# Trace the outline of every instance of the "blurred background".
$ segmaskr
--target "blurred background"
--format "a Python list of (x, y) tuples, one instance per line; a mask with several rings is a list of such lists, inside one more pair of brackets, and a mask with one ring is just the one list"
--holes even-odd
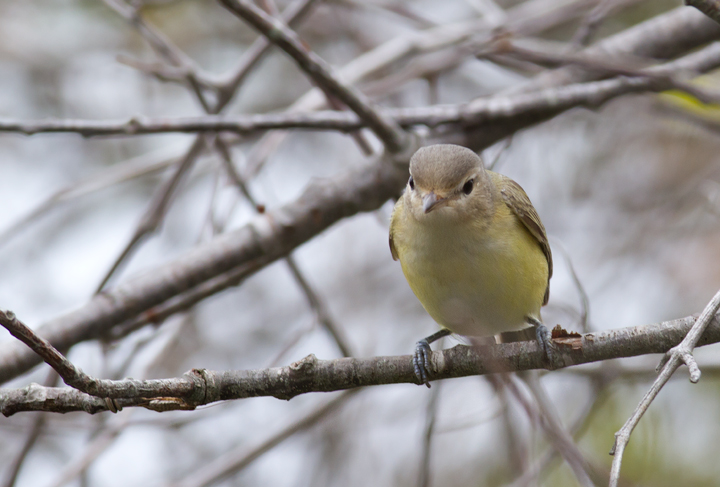
[[(432, 389), (405, 384), (370, 388), (343, 399), (334, 410), (300, 424), (338, 394), (310, 394), (286, 401), (263, 397), (216, 404), (191, 412), (156, 413), (133, 408), (114, 415), (24, 413), (0, 420), (0, 481), (19, 486), (223, 485), (326, 486), (394, 485), (473, 486), (510, 485), (552, 451), (543, 433), (513, 397), (482, 376), (435, 382)], [(486, 148), (484, 159), (525, 188), (547, 228), (556, 261), (545, 323), (580, 331), (584, 312), (593, 331), (671, 320), (700, 312), (720, 286), (720, 144), (716, 113), (673, 93), (623, 96), (594, 111), (577, 108)], [(88, 302), (129, 241), (151, 200), (195, 138), (191, 133), (87, 138), (74, 134), (1, 134), (0, 143), (1, 204), (0, 209), (0, 305), (33, 327)], [(206, 113), (192, 88), (151, 74), (159, 58), (123, 11), (133, 10), (185, 54), (209, 80), (225, 81), (258, 34), (214, 1), (162, 0), (133, 4), (87, 1), (12, 2), (0, 1), (0, 116), (9, 119), (126, 119), (133, 116), (160, 117), (198, 116)], [(190, 368), (245, 369), (284, 365), (313, 353), (323, 359), (343, 356), (285, 261), (279, 261), (189, 310), (112, 343), (86, 342), (73, 347), (68, 357), (89, 374), (107, 378), (177, 377)], [(388, 248), (389, 200), (380, 210), (345, 219), (292, 253), (298, 270), (321, 301), (321, 319), (332, 320), (355, 356), (410, 354), (416, 341), (438, 329), (411, 292)], [(668, 384), (634, 433), (623, 463), (623, 485), (720, 485), (720, 464), (716, 460), (719, 394), (717, 344), (696, 351), (704, 378), (691, 387), (684, 369)], [(305, 42), (336, 68), (399, 36), (476, 19), (499, 25), (525, 4), (499, 0), (405, 1), (320, 1), (297, 30)], [(649, 356), (544, 373), (540, 382), (588, 461), (601, 472), (609, 470), (612, 439), (650, 385), (659, 356)], [(216, 234), (243, 226), (256, 212), (229, 176), (218, 153), (206, 149), (180, 184), (159, 227), (109, 280), (108, 287), (175, 258)], [(252, 166), (262, 136), (228, 137), (233, 160), (257, 203), (271, 209), (296, 199), (311, 179), (340, 174), (372, 160), (348, 134), (296, 131), (271, 147), (261, 167)], [(392, 77), (407, 66), (391, 65), (360, 84), (380, 105), (403, 107), (459, 103), (522, 85), (538, 73), (529, 66), (506, 66), (469, 56), (458, 63), (398, 80)], [(223, 113), (236, 114), (285, 110), (313, 86), (283, 53), (272, 48), (243, 82)], [(676, 0), (607, 2), (580, 2), (576, 13), (532, 34), (538, 45), (563, 48), (601, 3), (607, 11), (587, 42), (599, 40), (681, 5)], [(517, 485), (571, 486), (577, 483), (566, 463), (556, 459), (542, 464), (542, 471)], [(3, 386), (14, 387), (49, 380), (44, 366)], [(541, 13), (573, 1), (527, 0)], [(17, 460), (32, 431), (38, 437), (20, 465)], [(710, 73), (697, 81), (711, 88), (717, 79)], [(376, 153), (381, 143), (362, 131)], [(452, 337), (441, 346), (448, 347), (463, 341)], [(0, 343), (13, 338), (0, 332)]]

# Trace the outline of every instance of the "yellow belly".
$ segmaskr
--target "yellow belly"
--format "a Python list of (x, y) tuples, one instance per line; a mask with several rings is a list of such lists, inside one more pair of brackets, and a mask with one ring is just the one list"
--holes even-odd
[(442, 228), (413, 225), (405, 230), (397, 247), (403, 271), (410, 286), (428, 313), (441, 325), (458, 334), (469, 336), (486, 336), (525, 327), (526, 315), (540, 320), (540, 312), (547, 283), (548, 269), (546, 258), (537, 242), (514, 215), (508, 213), (493, 223), (491, 231), (479, 231), (470, 223), (450, 228)]

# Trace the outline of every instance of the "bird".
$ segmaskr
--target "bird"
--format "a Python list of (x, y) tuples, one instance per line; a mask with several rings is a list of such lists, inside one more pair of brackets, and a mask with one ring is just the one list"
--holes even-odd
[(417, 342), (413, 359), (414, 370), (419, 382), (429, 387), (430, 343), (452, 333), (470, 337), (492, 336), (510, 331), (534, 328), (536, 338), (549, 358), (552, 350), (550, 335), (543, 324), (540, 311), (549, 300), (549, 285), (553, 270), (552, 255), (545, 229), (536, 210), (522, 187), (510, 178), (486, 169), (480, 156), (470, 149), (458, 145), (439, 144), (420, 148), (411, 158), (409, 166), (410, 176), (404, 192), (395, 205), (391, 216), (389, 242), (393, 260), (399, 260), (408, 284), (426, 311), (441, 327), (440, 331)]

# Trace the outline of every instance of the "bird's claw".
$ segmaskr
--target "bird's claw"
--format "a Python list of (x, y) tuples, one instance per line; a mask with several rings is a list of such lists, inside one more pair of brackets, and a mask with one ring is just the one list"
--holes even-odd
[(415, 351), (413, 357), (413, 365), (415, 374), (420, 384), (424, 384), (430, 389), (429, 376), (431, 349), (427, 339), (421, 339), (416, 344)]
[(556, 346), (552, 341), (552, 336), (550, 331), (540, 322), (533, 323), (535, 327), (537, 341), (544, 352), (547, 361), (551, 369), (556, 368), (556, 364), (559, 363), (559, 357)]

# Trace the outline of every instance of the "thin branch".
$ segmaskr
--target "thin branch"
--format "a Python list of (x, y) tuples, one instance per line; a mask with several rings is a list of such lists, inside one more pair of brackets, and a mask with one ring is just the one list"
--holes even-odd
[[(16, 481), (22, 467), (28, 455), (42, 433), (48, 418), (47, 413), (40, 413), (32, 419), (32, 424), (19, 452), (12, 460), (9, 467), (3, 487), (13, 487)], [(52, 369), (44, 381), (44, 386), (51, 387), (55, 385), (59, 378), (58, 374)]]
[(522, 47), (510, 42), (502, 42), (494, 52), (496, 54), (504, 54), (518, 57), (523, 60), (539, 64), (549, 65), (553, 67), (568, 65), (575, 65), (591, 71), (597, 72), (604, 76), (647, 77), (670, 89), (676, 89), (687, 93), (706, 103), (717, 103), (720, 95), (698, 87), (678, 77), (675, 73), (665, 69), (643, 69), (627, 65), (627, 63), (620, 63), (595, 56), (583, 54), (543, 52)]
[[(192, 88), (205, 111), (209, 113), (217, 113), (222, 110), (232, 97), (244, 77), (256, 64), (267, 50), (267, 44), (255, 43), (255, 50), (242, 56), (241, 71), (231, 80), (231, 84), (221, 87), (216, 105), (211, 108), (202, 91), (199, 80), (203, 78), (197, 66), (176, 46), (158, 30), (143, 20), (136, 8), (114, 0), (105, 0), (108, 5), (131, 22), (159, 55), (173, 66), (180, 69), (184, 78)], [(137, 226), (133, 235), (101, 281), (96, 291), (97, 294), (105, 287), (110, 279), (127, 260), (142, 241), (159, 227), (166, 213), (171, 200), (181, 181), (190, 170), (199, 156), (204, 145), (204, 137), (200, 133), (179, 163), (173, 175), (155, 191), (154, 197)], [(296, 20), (308, 13), (312, 0), (299, 0), (289, 12), (288, 18)]]
[[(699, 12), (682, 6), (665, 13), (661, 14), (605, 39), (580, 52), (588, 56), (619, 57), (630, 55), (639, 58), (671, 59), (720, 38), (720, 27)], [(524, 86), (510, 90), (510, 92), (527, 91), (550, 85), (554, 86), (598, 78), (597, 74), (578, 67), (566, 67), (542, 73)]]
[(605, 19), (621, 6), (625, 6), (638, 2), (632, 1), (600, 0), (596, 6), (584, 17), (582, 22), (573, 35), (569, 43), (574, 48), (580, 48), (587, 45), (593, 35), (597, 30)]
[(531, 378), (525, 380), (535, 400), (535, 404), (531, 403), (520, 390), (511, 376), (505, 376), (505, 382), (507, 387), (525, 411), (532, 423), (538, 425), (542, 430), (552, 446), (570, 467), (579, 485), (586, 487), (595, 487), (590, 477), (590, 466), (558, 419), (547, 398), (536, 382), (538, 378)]
[[(518, 124), (530, 117), (548, 118), (560, 112), (577, 106), (598, 107), (612, 98), (631, 93), (664, 91), (677, 86), (675, 82), (666, 78), (664, 73), (679, 70), (703, 73), (720, 66), (720, 42), (678, 60), (649, 69), (638, 77), (624, 76), (607, 80), (573, 84), (525, 93), (492, 95), (474, 100), (468, 104), (446, 105), (412, 108), (381, 109), (377, 111), (401, 126), (408, 128), (418, 125), (433, 127), (450, 124), (461, 125), (469, 129), (481, 124), (514, 122)], [(349, 112), (324, 111), (307, 113), (284, 112), (279, 114), (226, 116), (207, 116), (157, 120), (142, 118), (133, 118), (127, 121), (96, 121), (78, 120), (22, 121), (0, 118), (0, 131), (17, 132), (29, 135), (42, 132), (75, 132), (87, 136), (130, 135), (175, 132), (234, 132), (240, 134), (248, 134), (266, 130), (295, 128), (349, 132), (369, 126), (355, 114)], [(697, 93), (694, 87), (690, 91)]]
[(395, 153), (403, 151), (407, 145), (406, 137), (402, 129), (392, 120), (378, 112), (363, 94), (351, 86), (343, 84), (333, 73), (329, 65), (312, 51), (307, 48), (293, 31), (280, 21), (270, 16), (246, 0), (220, 0), (223, 5), (250, 24), (292, 57), (304, 72), (317, 84), (344, 103), (364, 121), (385, 145), (388, 151)]
[(158, 55), (181, 72), (189, 85), (195, 92), (203, 107), (209, 111), (209, 103), (201, 89), (210, 87), (206, 76), (200, 73), (200, 69), (194, 61), (173, 44), (164, 34), (142, 18), (139, 11), (139, 5), (131, 5), (121, 0), (103, 0), (105, 4), (123, 17), (137, 29), (141, 35)]
[(359, 389), (345, 392), (279, 431), (255, 447), (249, 450), (243, 445), (231, 449), (209, 463), (193, 470), (179, 482), (168, 484), (173, 487), (203, 487), (217, 482), (246, 468), (262, 455), (294, 435), (308, 429), (329, 417), (359, 391)]
[[(332, 319), (327, 308), (301, 271), (292, 255), (288, 255), (285, 260), (294, 279), (304, 294), (317, 320), (333, 338), (343, 356), (348, 357), (353, 355), (350, 347), (338, 324)], [(228, 175), (251, 205), (260, 213), (260, 206), (250, 192), (244, 180), (235, 169), (230, 151), (226, 143), (216, 136), (215, 146), (220, 154)]]
[(144, 239), (158, 229), (162, 222), (172, 199), (184, 177), (188, 174), (205, 147), (204, 138), (200, 136), (196, 139), (183, 158), (178, 162), (172, 175), (156, 189), (151, 202), (145, 211), (132, 236), (120, 254), (116, 259), (102, 279), (95, 292), (100, 293), (111, 278)]
[(422, 449), (419, 467), (418, 487), (431, 487), (431, 475), (432, 471), (431, 467), (433, 438), (435, 431), (435, 425), (436, 421), (441, 388), (442, 383), (438, 383), (436, 387), (431, 390), (428, 401), (425, 413), (425, 425), (423, 433)]
[[(227, 371), (191, 370), (179, 378), (144, 380), (126, 379), (117, 381), (96, 379), (85, 375), (42, 339), (7, 313), (1, 313), (0, 323), (39, 353), (73, 386), (88, 391), (90, 395), (71, 388), (48, 388), (33, 384), (21, 389), (0, 389), (0, 412), (6, 416), (22, 411), (50, 411), (57, 412), (82, 411), (93, 413), (107, 410), (116, 411), (126, 407), (139, 406), (158, 411), (190, 409), (217, 401), (265, 396), (287, 399), (310, 392), (328, 392), (382, 384), (417, 383), (410, 355), (363, 358), (343, 358), (331, 360), (320, 360), (311, 355), (288, 366), (254, 370)], [(694, 317), (583, 335), (579, 337), (555, 339), (558, 350), (557, 368), (617, 358), (665, 352), (680, 343), (696, 322)], [(479, 348), (460, 345), (450, 349), (433, 352), (431, 356), (432, 380), (500, 372), (538, 369), (546, 367), (546, 355), (535, 340), (495, 345)], [(720, 321), (713, 319), (697, 345), (720, 342)]]
[(658, 367), (659, 375), (629, 419), (615, 435), (615, 442), (610, 452), (614, 456), (612, 464), (610, 480), (610, 487), (616, 487), (619, 479), (623, 453), (633, 431), (652, 402), (669, 379), (683, 363), (688, 366), (690, 374), (690, 382), (697, 383), (701, 374), (696, 362), (692, 355), (692, 351), (698, 344), (705, 331), (712, 325), (716, 324), (716, 314), (720, 305), (720, 292), (719, 290), (703, 311), (700, 316), (680, 343), (674, 346), (666, 352)]
[(128, 413), (119, 417), (117, 423), (107, 427), (102, 430), (90, 441), (85, 446), (84, 450), (75, 458), (64, 466), (53, 483), (48, 487), (61, 487), (67, 484), (87, 470), (107, 449), (111, 447), (121, 434), (126, 432), (134, 411)]
[(580, 304), (580, 328), (584, 334), (590, 331), (589, 317), (590, 303), (589, 297), (582, 283), (577, 274), (571, 257), (569, 253), (562, 243), (557, 238), (550, 238), (555, 242), (554, 244), (559, 250), (564, 259), (572, 280), (578, 293)]
[[(241, 58), (236, 68), (223, 80), (216, 83), (215, 85), (218, 92), (218, 99), (211, 113), (219, 113), (231, 100), (247, 76), (267, 52), (272, 45), (263, 35), (253, 42), (251, 46), (247, 49)], [(317, 0), (297, 0), (289, 5), (282, 14), (282, 20), (292, 27), (305, 20), (312, 10)]]
[(171, 380), (172, 384), (167, 381), (160, 380), (142, 381), (127, 379), (123, 381), (99, 380), (87, 375), (68, 360), (46, 340), (35, 333), (18, 319), (12, 312), (0, 312), (0, 324), (8, 330), (12, 335), (30, 348), (58, 373), (65, 383), (78, 390), (90, 395), (102, 398), (125, 397), (156, 397), (180, 395), (186, 395), (192, 388), (192, 384), (175, 381)]
[(39, 218), (53, 208), (58, 205), (117, 184), (159, 172), (176, 162), (180, 152), (175, 148), (170, 149), (164, 149), (143, 154), (115, 164), (83, 180), (67, 185), (49, 196), (27, 213), (0, 232), (0, 247), (6, 243), (26, 226)]

